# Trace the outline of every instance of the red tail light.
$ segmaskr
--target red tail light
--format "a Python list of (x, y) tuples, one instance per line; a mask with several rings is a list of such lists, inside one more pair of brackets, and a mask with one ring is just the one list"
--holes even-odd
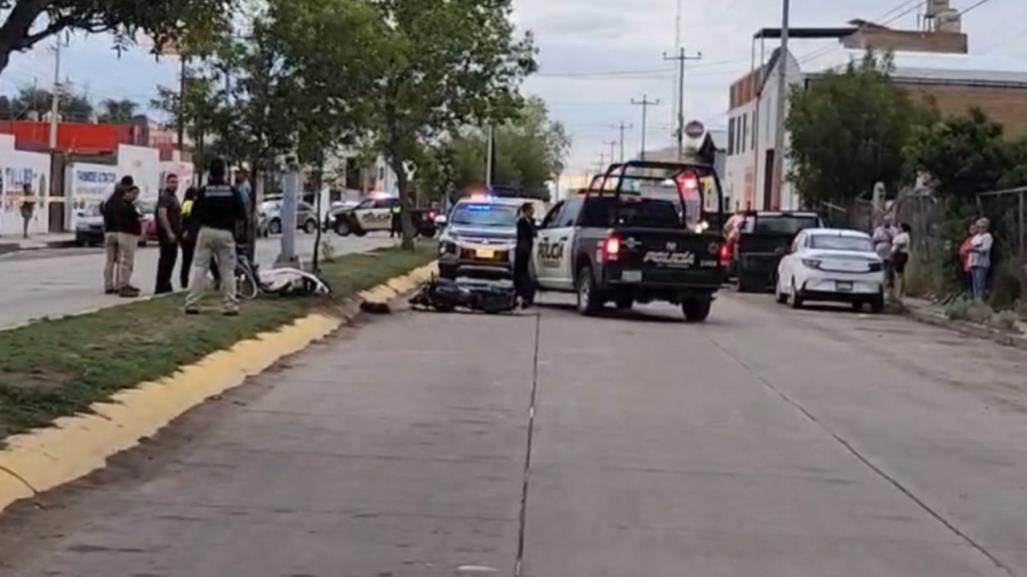
[(618, 261), (621, 251), (621, 238), (613, 233), (600, 243), (601, 255), (603, 261), (608, 262)]
[(722, 244), (719, 251), (719, 256), (722, 264), (726, 264), (730, 263), (732, 255), (730, 246), (727, 244)]

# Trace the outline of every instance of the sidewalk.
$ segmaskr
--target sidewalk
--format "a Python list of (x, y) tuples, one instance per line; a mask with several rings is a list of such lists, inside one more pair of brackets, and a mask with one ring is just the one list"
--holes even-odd
[(32, 250), (50, 248), (59, 248), (73, 245), (75, 241), (75, 233), (53, 233), (51, 234), (33, 235), (26, 239), (14, 235), (0, 236), (0, 254), (24, 250)]
[(1007, 346), (1027, 350), (1027, 323), (1019, 322), (1020, 334), (1006, 332), (987, 326), (965, 321), (952, 320), (947, 317), (945, 307), (924, 299), (907, 297), (902, 300), (905, 310), (905, 314), (916, 321), (954, 330), (970, 336), (994, 341)]

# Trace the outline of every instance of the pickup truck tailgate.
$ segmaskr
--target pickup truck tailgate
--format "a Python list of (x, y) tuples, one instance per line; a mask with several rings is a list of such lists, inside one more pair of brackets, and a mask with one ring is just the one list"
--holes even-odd
[(744, 233), (739, 236), (738, 251), (738, 257), (741, 262), (741, 267), (749, 272), (766, 274), (776, 272), (778, 264), (787, 251), (788, 247), (794, 235), (774, 233)]
[[(723, 239), (716, 234), (698, 234), (685, 231), (661, 229), (630, 228), (617, 230), (621, 241), (621, 252), (618, 262), (610, 264), (611, 276), (618, 276), (621, 282), (637, 282), (656, 285), (709, 286), (719, 286), (723, 278), (718, 255)], [(619, 279), (611, 278), (613, 282)]]

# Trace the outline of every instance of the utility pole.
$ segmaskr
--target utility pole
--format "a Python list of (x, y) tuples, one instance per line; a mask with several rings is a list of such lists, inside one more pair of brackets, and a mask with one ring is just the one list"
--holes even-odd
[(491, 189), (493, 182), (494, 161), (495, 143), (495, 134), (493, 125), (489, 125), (487, 132), (487, 145), (486, 176), (486, 187)]
[(610, 141), (604, 141), (604, 145), (605, 144), (610, 146), (609, 163), (613, 164), (616, 157), (615, 153), (617, 144), (620, 141), (616, 140), (612, 140)]
[(679, 65), (677, 95), (678, 93), (677, 114), (677, 157), (679, 161), (682, 159), (684, 150), (684, 136), (685, 116), (683, 107), (684, 101), (684, 79), (686, 62), (692, 60), (701, 60), (703, 57), (701, 51), (693, 56), (688, 56), (685, 47), (680, 47), (677, 56), (670, 56), (665, 52), (663, 56), (664, 60), (673, 61), (678, 61)]
[(179, 54), (180, 62), (180, 87), (178, 107), (177, 138), (179, 151), (184, 151), (185, 122), (185, 95), (187, 84), (187, 59), (185, 55), (181, 53)]
[(49, 131), (49, 146), (51, 151), (56, 150), (58, 143), (58, 134), (61, 86), (60, 77), (62, 42), (59, 36), (57, 37), (54, 49), (55, 57), (54, 78), (52, 90), (51, 107)]
[(647, 122), (648, 108), (651, 106), (657, 106), (661, 104), (660, 100), (649, 100), (647, 95), (643, 93), (643, 98), (640, 100), (632, 99), (630, 104), (642, 107), (641, 148), (640, 155), (640, 159), (644, 161), (645, 157)]
[(784, 182), (785, 133), (788, 91), (787, 74), (789, 54), (788, 50), (790, 17), (790, 0), (783, 0), (783, 22), (781, 32), (781, 45), (779, 61), (780, 70), (778, 92), (774, 161), (773, 174), (774, 178), (772, 191), (771, 208), (776, 209), (780, 208), (781, 198)]
[(620, 154), (619, 161), (622, 165), (625, 160), (625, 133), (626, 129), (632, 129), (634, 125), (626, 125), (623, 121), (618, 124), (612, 127), (619, 130), (619, 144)]

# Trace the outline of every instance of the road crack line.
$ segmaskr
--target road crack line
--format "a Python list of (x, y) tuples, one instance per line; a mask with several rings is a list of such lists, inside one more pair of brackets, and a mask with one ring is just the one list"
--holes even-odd
[(755, 378), (768, 389), (830, 436), (855, 458), (879, 477), (891, 485), (910, 500), (922, 510), (971, 547), (983, 555), (997, 567), (1011, 577), (1017, 577), (1016, 573), (984, 546), (958, 527), (934, 508), (919, 497), (909, 488), (876, 464), (859, 450), (848, 440), (831, 429), (812, 412), (799, 402), (777, 387), (716, 340), (707, 336), (708, 340), (723, 353)]
[(541, 320), (541, 313), (537, 313), (535, 325), (532, 381), (529, 405), (528, 420), (528, 428), (520, 509), (517, 556), (514, 573), (514, 577), (522, 577), (525, 553), (527, 508), (532, 458), (533, 444), (538, 393)]

